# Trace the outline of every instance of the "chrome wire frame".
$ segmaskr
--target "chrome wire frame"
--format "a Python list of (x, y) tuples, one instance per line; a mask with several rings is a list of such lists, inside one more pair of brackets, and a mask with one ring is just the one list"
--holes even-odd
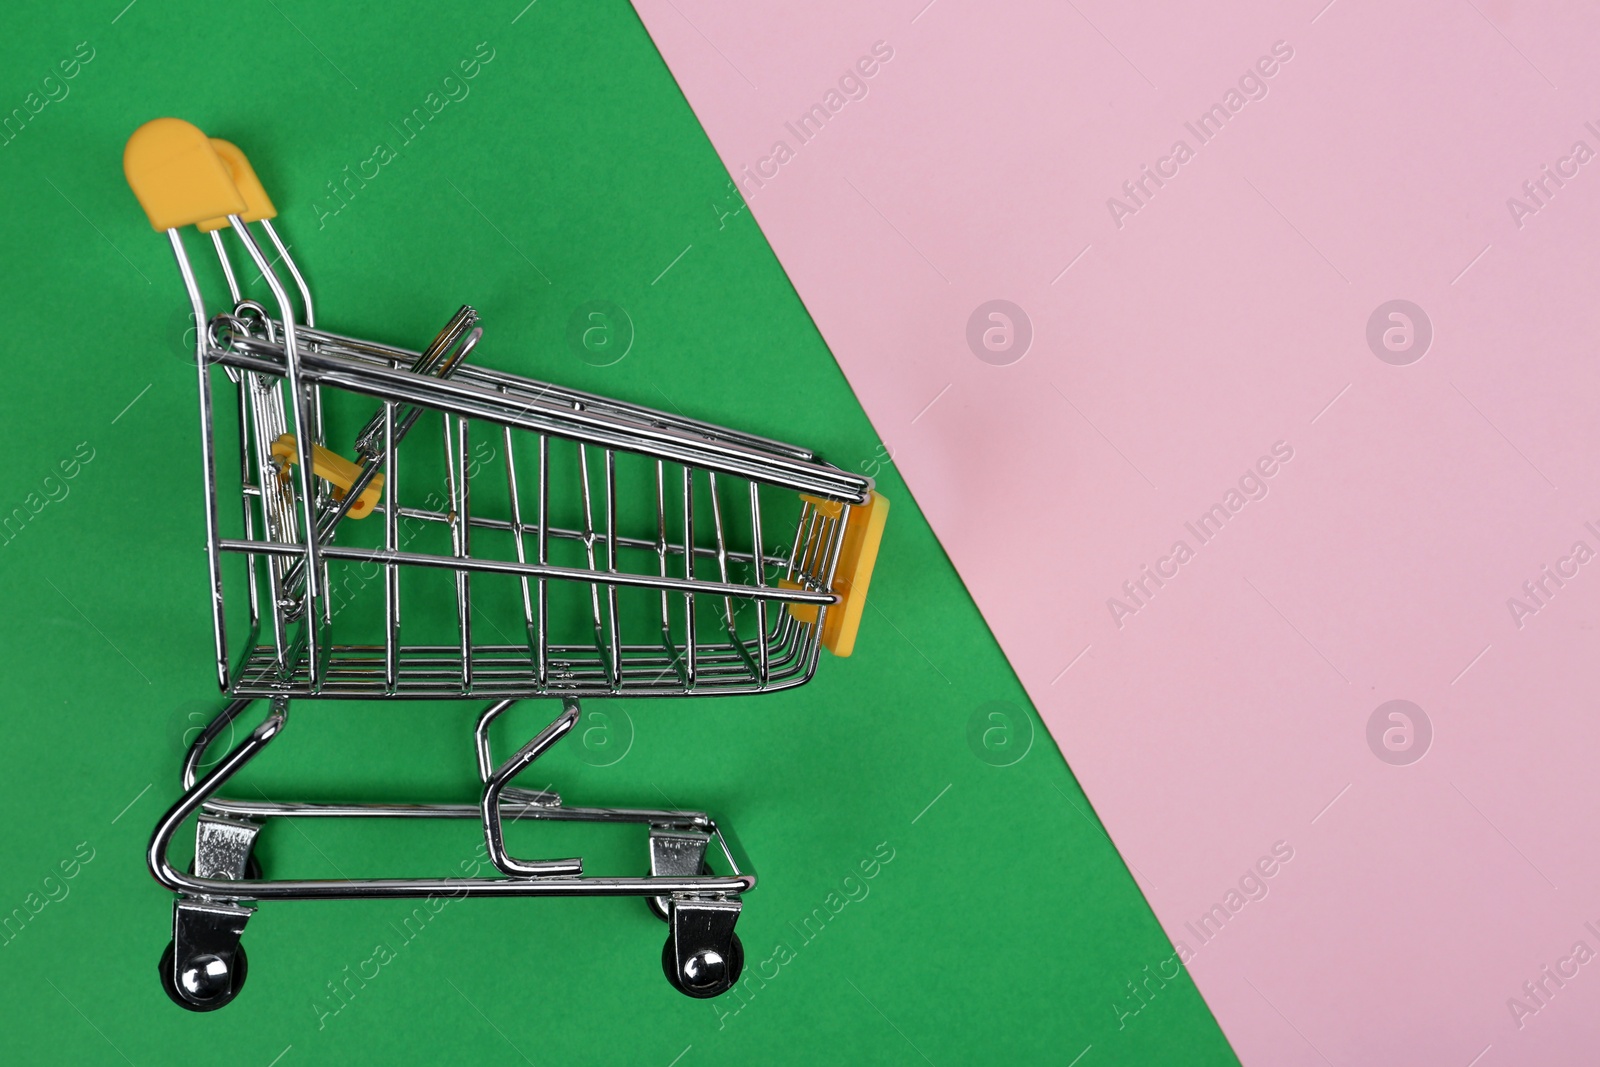
[[(704, 695), (772, 691), (802, 684), (813, 675), (850, 508), (868, 501), (872, 482), (824, 463), (802, 448), (466, 363), (482, 333), (465, 307), (421, 353), (316, 329), (310, 289), (276, 229), (260, 223), (279, 255), (271, 261), (244, 221), (230, 215), (228, 226), (270, 291), (276, 315), (244, 296), (220, 231), (210, 235), (232, 301), (227, 312), (210, 319), (180, 233), (167, 231), (195, 320), (205, 518), (218, 685), (233, 698), (194, 742), (183, 765), (183, 795), (158, 822), (147, 856), (156, 881), (176, 892), (179, 941), (197, 909), (234, 913), (233, 945), (250, 901), (426, 896), (633, 895), (671, 902), (676, 944), (679, 912), (732, 907), (756, 882), (733, 836), (700, 811), (569, 807), (553, 792), (514, 788), (510, 781), (575, 727), (583, 696)], [(477, 804), (336, 804), (224, 798), (219, 788), (280, 735), (294, 697), (491, 699), (476, 723), (474, 745), (483, 792)], [(480, 819), (490, 859), (503, 877), (305, 880), (247, 878), (243, 862), (262, 820), (281, 816)], [(651, 828), (651, 877), (587, 877), (578, 858), (526, 861), (508, 854), (502, 828), (507, 818), (638, 823)], [(314, 476), (313, 446), (326, 445), (322, 391), (330, 388), (369, 397), (381, 405), (354, 442), (361, 475), (342, 495)], [(373, 565), (383, 576), (382, 642), (336, 644), (329, 563)], [(449, 572), (454, 578), (457, 642), (403, 644), (400, 575), (411, 569)], [(242, 538), (222, 535), (212, 364), (236, 387)], [(446, 476), (442, 496), (424, 506), (401, 504), (403, 441), (426, 411), (441, 415)], [(518, 583), (523, 642), (480, 642), (473, 635), (472, 579), (497, 574)], [(560, 697), (563, 712), (504, 762), (490, 755), (489, 726), (520, 698)], [(623, 535), (617, 528), (619, 455), (654, 463), (654, 536)], [(497, 515), (474, 508), (468, 450), (474, 433), (488, 431), (503, 446), (507, 510)], [(582, 520), (577, 527), (556, 525), (551, 516), (552, 442), (577, 448)], [(585, 590), (594, 642), (551, 642), (549, 592), (560, 582)], [(231, 662), (225, 623), (224, 559), (245, 557), (250, 633), (244, 652)], [(338, 543), (353, 503), (381, 473), (382, 548)], [(657, 868), (658, 838), (717, 844), (727, 873)], [(801, 493), (799, 516), (786, 552), (763, 548), (763, 493)], [(620, 593), (658, 598), (660, 633), (624, 640)], [(268, 715), (202, 775), (205, 753), (256, 698), (271, 701)], [(444, 528), (450, 553), (406, 551), (399, 538), (401, 521)], [(169, 861), (170, 844), (182, 823), (200, 815), (195, 871), (183, 873)], [(474, 552), (477, 539), (507, 534), (515, 550), (509, 558)], [(750, 538), (734, 544), (732, 502), (742, 485)], [(274, 460), (271, 446), (285, 433), (294, 433), (297, 463)], [(579, 545), (582, 566), (553, 563), (551, 547)], [(518, 442), (538, 473), (531, 486), (518, 479)], [(298, 316), (277, 268), (282, 264), (301, 300)], [(243, 840), (243, 855), (216, 850), (222, 839)], [(754, 608), (754, 633), (741, 634), (739, 617)], [(714, 627), (698, 616), (701, 603), (716, 607)]]
[[(246, 313), (260, 308), (245, 302), (207, 327), (204, 359), (236, 372), (251, 403), (241, 404), (242, 490), (247, 514), (259, 507), (261, 536), (249, 514), (243, 539), (216, 537), (211, 544), (214, 567), (225, 552), (247, 556), (255, 606), (257, 557), (264, 558), (272, 610), (263, 621), (254, 611), (247, 653), (229, 669), (220, 614), (218, 653), (235, 695), (415, 697), (581, 695), (669, 695), (763, 691), (802, 684), (814, 669), (835, 566), (852, 504), (865, 502), (871, 482), (828, 465), (798, 448), (468, 364), (461, 359), (482, 334), (465, 308), (424, 353), (358, 341)], [(356, 440), (362, 476), (339, 500), (325, 494), (307, 510), (302, 461), (288, 481), (270, 459), (271, 442), (285, 431), (277, 382), (318, 390), (328, 387), (371, 397), (382, 406)], [(335, 644), (325, 632), (334, 612), (326, 578), (332, 561), (378, 568), (385, 574), (386, 616), (380, 644)], [(459, 638), (454, 645), (401, 643), (398, 573), (410, 567), (453, 572)], [(442, 415), (447, 478), (434, 507), (400, 504), (402, 440), (425, 410)], [(473, 574), (511, 575), (522, 588), (524, 643), (474, 641), (471, 589)], [(655, 537), (625, 535), (616, 529), (618, 456), (655, 464)], [(502, 443), (506, 514), (483, 514), (473, 510), (467, 442), (486, 430)], [(846, 504), (835, 517), (805, 501), (788, 555), (757, 549), (763, 528), (763, 492), (788, 491)], [(594, 642), (551, 644), (546, 614), (549, 585), (560, 581), (585, 586), (590, 595)], [(552, 441), (576, 443), (582, 526), (568, 529), (549, 522)], [(382, 549), (339, 545), (334, 539), (354, 499), (381, 473), (385, 541)], [(660, 592), (660, 633), (629, 642), (623, 635), (616, 593), (629, 588)], [(399, 546), (398, 521), (443, 524), (452, 539), (449, 554), (406, 551)], [(745, 513), (755, 544), (730, 545), (724, 497), (746, 495)], [(473, 553), (475, 532), (509, 533), (515, 558)], [(695, 631), (701, 597), (722, 604), (722, 622), (714, 635)], [(566, 567), (549, 562), (554, 541), (580, 542), (584, 564)], [(759, 625), (753, 639), (740, 636), (734, 615), (753, 604)], [(806, 624), (773, 605), (810, 605), (822, 610)], [(536, 463), (533, 487), (519, 473), (518, 444)], [(709, 504), (710, 528), (696, 530), (696, 499)], [(732, 579), (729, 564), (750, 569), (750, 581)], [(701, 560), (715, 563), (716, 578), (699, 576)], [(210, 409), (203, 411), (205, 440), (214, 439)], [(672, 638), (674, 617), (684, 625), (682, 640)], [(321, 587), (305, 582), (308, 573), (321, 575)], [(265, 621), (270, 641), (256, 639)]]
[[(215, 796), (216, 790), (276, 738), (286, 723), (289, 701), (278, 697), (264, 720), (202, 776), (198, 773), (206, 751), (252, 702), (248, 698), (232, 701), (192, 743), (183, 768), (184, 796), (160, 819), (148, 849), (147, 861), (158, 882), (175, 892), (208, 900), (233, 902), (278, 899), (338, 899), (513, 896), (658, 896), (666, 894), (735, 895), (752, 890), (757, 880), (734, 835), (704, 813), (684, 810), (603, 808), (563, 805), (559, 796), (544, 790), (518, 790), (507, 786), (510, 780), (575, 726), (580, 715), (576, 701), (567, 701), (561, 715), (507, 761), (495, 766), (490, 755), (489, 726), (516, 701), (492, 703), (479, 718), (475, 732), (480, 774), (486, 787), (480, 804), (325, 804), (298, 802), (226, 800)], [(241, 877), (242, 865), (228, 877), (209, 874), (199, 862), (195, 874), (178, 870), (169, 860), (171, 843), (181, 825), (199, 811), (204, 819), (243, 827), (271, 817), (400, 818), (462, 818), (483, 820), (491, 863), (508, 877), (293, 879), (253, 879)], [(502, 829), (505, 816), (548, 820), (642, 824), (656, 831), (693, 831), (716, 843), (728, 875), (621, 877), (584, 876), (581, 859), (522, 861), (507, 854)]]

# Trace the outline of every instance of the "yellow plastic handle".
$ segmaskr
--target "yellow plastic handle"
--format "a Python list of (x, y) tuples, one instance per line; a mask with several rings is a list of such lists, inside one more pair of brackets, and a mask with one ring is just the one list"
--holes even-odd
[[(841, 598), (840, 603), (829, 608), (822, 635), (823, 646), (836, 656), (847, 657), (852, 654), (863, 613), (890, 506), (888, 499), (873, 490), (866, 504), (852, 506), (835, 573), (832, 591)], [(802, 494), (802, 499), (829, 517), (837, 517), (843, 510), (842, 503)], [(818, 610), (814, 604), (790, 604), (789, 611), (796, 619), (804, 623), (815, 623)], [(802, 586), (783, 578), (778, 585), (783, 588), (798, 589)]]
[(124, 153), (124, 175), (155, 231), (163, 231), (245, 211), (246, 204), (226, 167), (203, 132), (188, 122), (174, 118), (157, 118), (139, 127), (128, 140)]
[[(229, 171), (232, 182), (245, 203), (245, 211), (238, 213), (244, 222), (253, 222), (276, 217), (276, 209), (243, 152), (231, 142), (211, 137), (210, 144)], [(198, 227), (203, 233), (225, 228), (229, 225), (226, 215), (199, 222)]]
[[(319, 445), (313, 445), (313, 474), (335, 486), (334, 498), (341, 501), (360, 476), (362, 467)], [(346, 514), (353, 519), (361, 519), (369, 515), (382, 497), (383, 475), (377, 473)], [(273, 456), (293, 465), (299, 458), (296, 439), (293, 434), (283, 434), (273, 442), (271, 451)]]

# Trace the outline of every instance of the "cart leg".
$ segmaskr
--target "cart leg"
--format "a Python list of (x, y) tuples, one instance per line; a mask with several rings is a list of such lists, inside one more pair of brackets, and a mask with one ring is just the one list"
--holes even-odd
[[(248, 963), (240, 938), (253, 909), (224, 891), (195, 891), (194, 878), (214, 883), (245, 880), (259, 826), (249, 821), (202, 814), (199, 819), (193, 877), (181, 876), (168, 861), (168, 849), (178, 826), (275, 737), (287, 718), (288, 700), (274, 699), (272, 712), (201, 781), (189, 785), (184, 795), (159, 822), (149, 848), (148, 861), (157, 880), (180, 894), (174, 903), (173, 936), (158, 966), (163, 987), (172, 1001), (191, 1011), (211, 1011), (230, 1003), (244, 986)], [(243, 710), (237, 702), (228, 708), (197, 742), (200, 752), (219, 729)]]
[[(582, 862), (579, 858), (539, 861), (523, 861), (510, 856), (505, 849), (501, 809), (503, 796), (511, 780), (570, 731), (579, 719), (580, 707), (576, 700), (566, 699), (560, 715), (509, 759), (485, 775), (485, 790), (480, 804), (489, 857), (499, 870), (512, 877), (533, 877), (582, 874)], [(487, 736), (488, 722), (512, 705), (509, 700), (490, 707), (479, 720), (478, 747), (481, 772), (489, 767)]]
[(199, 734), (191, 744), (183, 764), (182, 786), (186, 790), (190, 789), (200, 775), (200, 766), (206, 751), (221, 733), (231, 725), (253, 701), (247, 698), (233, 700), (225, 706)]

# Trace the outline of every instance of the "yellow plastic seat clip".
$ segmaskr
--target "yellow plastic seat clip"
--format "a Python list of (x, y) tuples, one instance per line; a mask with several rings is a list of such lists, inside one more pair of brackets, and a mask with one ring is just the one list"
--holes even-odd
[[(335, 486), (334, 499), (341, 501), (360, 476), (362, 469), (359, 465), (319, 445), (313, 445), (313, 474)], [(347, 513), (349, 518), (361, 519), (370, 514), (382, 498), (383, 474), (376, 474)], [(272, 455), (292, 465), (298, 462), (299, 457), (296, 438), (291, 434), (282, 434), (272, 445)]]
[(159, 118), (141, 125), (130, 137), (124, 149), (124, 171), (127, 182), (144, 209), (153, 228), (159, 232), (246, 211), (246, 204), (228, 169), (205, 134), (192, 124), (176, 118)]
[[(839, 603), (829, 608), (823, 629), (822, 644), (834, 655), (845, 658), (852, 654), (863, 613), (890, 506), (888, 499), (874, 490), (866, 504), (853, 505), (835, 572), (832, 591), (841, 598)], [(801, 494), (803, 500), (829, 517), (839, 517), (844, 505), (839, 502)], [(790, 613), (801, 623), (815, 623), (818, 612), (817, 606), (809, 604), (790, 604)], [(779, 588), (799, 589), (804, 587), (787, 579), (780, 579)]]
[[(231, 142), (217, 138), (210, 138), (210, 145), (229, 172), (234, 185), (245, 204), (245, 210), (238, 213), (244, 222), (254, 222), (276, 218), (275, 207), (243, 152)], [(227, 217), (223, 215), (200, 222), (197, 227), (204, 232), (227, 228), (229, 224)]]

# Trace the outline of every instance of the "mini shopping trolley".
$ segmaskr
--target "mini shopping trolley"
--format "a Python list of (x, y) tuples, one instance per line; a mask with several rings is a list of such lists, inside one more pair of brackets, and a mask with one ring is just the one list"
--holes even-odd
[[(670, 927), (661, 962), (670, 984), (691, 997), (715, 997), (737, 982), (744, 957), (734, 926), (755, 877), (731, 833), (702, 812), (568, 806), (555, 791), (512, 786), (516, 776), (575, 728), (583, 697), (654, 697), (772, 692), (804, 684), (815, 672), (821, 646), (848, 656), (861, 616), (888, 505), (867, 479), (826, 464), (802, 448), (486, 368), (469, 361), (483, 335), (474, 310), (463, 306), (421, 352), (318, 329), (310, 289), (272, 222), (274, 207), (241, 151), (177, 119), (159, 118), (136, 130), (124, 152), (125, 175), (155, 229), (167, 232), (194, 318), (209, 586), (215, 633), (215, 679), (230, 700), (187, 749), (180, 798), (157, 824), (147, 857), (156, 881), (176, 893), (172, 940), (159, 965), (165, 992), (184, 1009), (211, 1011), (235, 999), (248, 972), (241, 934), (258, 901), (405, 897), (640, 896)], [(292, 699), (301, 698), (488, 700), (472, 734), (482, 793), (475, 804), (320, 803), (227, 799), (218, 790), (283, 732)], [(494, 876), (320, 880), (266, 878), (251, 851), (264, 822), (274, 817), (479, 818)], [(580, 858), (528, 859), (509, 853), (505, 825), (518, 819), (637, 823), (648, 829), (648, 876), (591, 877)], [(521, 698), (559, 698), (562, 712), (506, 760), (493, 758), (489, 726)], [(192, 225), (209, 236), (231, 302), (209, 315), (181, 230)], [(254, 701), (268, 702), (265, 717), (212, 764), (206, 753)], [(194, 865), (180, 871), (169, 855), (175, 834), (197, 816)], [(266, 303), (249, 299), (228, 253), (236, 245), (266, 288)], [(235, 656), (227, 638), (244, 625), (249, 635)]]

